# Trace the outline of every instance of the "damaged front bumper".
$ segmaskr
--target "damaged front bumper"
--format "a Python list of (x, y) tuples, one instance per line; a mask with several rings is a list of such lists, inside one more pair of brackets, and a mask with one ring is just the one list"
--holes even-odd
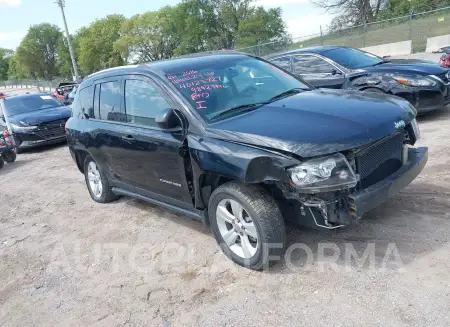
[(337, 192), (330, 194), (323, 195), (319, 193), (313, 196), (305, 197), (297, 193), (284, 193), (286, 201), (280, 205), (286, 219), (293, 222), (310, 227), (317, 227), (331, 229), (347, 226), (370, 210), (375, 208), (403, 189), (415, 179), (423, 169), (428, 159), (428, 147), (408, 148), (408, 156), (402, 167), (392, 174), (375, 184), (363, 189), (358, 190), (354, 189), (347, 192)]

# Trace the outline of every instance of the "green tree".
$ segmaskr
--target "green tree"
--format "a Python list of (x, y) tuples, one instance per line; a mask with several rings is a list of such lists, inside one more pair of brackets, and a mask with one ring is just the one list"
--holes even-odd
[(182, 35), (178, 24), (183, 24), (183, 21), (177, 21), (180, 17), (176, 7), (165, 6), (158, 11), (139, 14), (122, 23), (121, 34), (114, 47), (125, 56), (129, 56), (132, 61), (144, 62), (169, 58), (173, 56), (181, 41)]
[(146, 13), (134, 16), (122, 24), (121, 36), (114, 46), (125, 55), (129, 54), (131, 61), (142, 62), (170, 58), (177, 55), (208, 50), (227, 49), (232, 49), (239, 45), (250, 45), (271, 40), (288, 38), (285, 27), (281, 17), (281, 9), (266, 10), (261, 7), (256, 7), (252, 4), (252, 0), (189, 0), (172, 7), (166, 6), (158, 11)]
[(290, 37), (286, 34), (286, 27), (282, 19), (282, 13), (280, 8), (275, 8), (267, 10), (261, 7), (255, 9), (252, 9), (247, 18), (240, 23), (238, 31), (238, 35), (236, 43), (241, 47), (254, 45), (275, 40), (280, 40), (289, 41)]
[(76, 52), (78, 59), (78, 63), (84, 75), (85, 74), (89, 74), (99, 70), (111, 67), (123, 65), (127, 56), (125, 53), (124, 57), (114, 46), (114, 43), (119, 39), (121, 26), (125, 19), (122, 15), (110, 15), (102, 19), (96, 21), (86, 27), (81, 28), (78, 32), (75, 38)]
[(35, 25), (30, 27), (27, 34), (18, 47), (16, 55), (17, 64), (26, 75), (30, 77), (33, 73), (39, 78), (50, 80), (59, 75), (58, 73), (57, 64), (59, 58), (58, 53), (58, 44), (60, 44), (63, 35), (57, 26), (46, 23)]
[(1, 48), (0, 49), (0, 80), (4, 80), (8, 79), (9, 62), (11, 57), (14, 55), (14, 51), (9, 49)]

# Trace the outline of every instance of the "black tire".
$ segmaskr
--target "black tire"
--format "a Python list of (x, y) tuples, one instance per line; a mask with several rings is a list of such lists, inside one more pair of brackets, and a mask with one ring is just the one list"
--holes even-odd
[[(257, 185), (251, 185), (234, 182), (229, 182), (222, 185), (215, 190), (210, 197), (208, 209), (211, 227), (217, 242), (226, 256), (239, 265), (255, 270), (261, 270), (268, 267), (275, 262), (274, 258), (280, 257), (284, 253), (284, 249), (286, 240), (286, 233), (285, 224), (280, 210), (275, 200), (261, 187)], [(225, 242), (219, 229), (216, 213), (220, 201), (230, 199), (237, 201), (249, 215), (252, 219), (258, 235), (258, 240), (256, 253), (250, 258), (244, 258), (233, 252)]]
[(0, 155), (0, 168), (1, 170), (4, 166), (4, 161), (2, 157)]
[(12, 162), (16, 161), (17, 156), (15, 151), (13, 150), (9, 150), (3, 153), (2, 152), (2, 156), (5, 162), (10, 163), (14, 163)]
[(376, 93), (387, 94), (387, 93), (380, 89), (376, 88), (368, 88), (363, 90), (366, 92), (371, 92)]
[[(92, 199), (97, 202), (102, 203), (108, 203), (116, 200), (120, 197), (113, 193), (108, 179), (102, 170), (100, 166), (98, 166), (94, 159), (89, 155), (87, 155), (84, 162), (84, 172), (86, 185), (90, 194)], [(95, 164), (99, 172), (101, 180), (102, 187), (102, 191), (100, 195), (96, 196), (91, 188), (89, 181), (88, 172), (88, 168), (91, 161)]]

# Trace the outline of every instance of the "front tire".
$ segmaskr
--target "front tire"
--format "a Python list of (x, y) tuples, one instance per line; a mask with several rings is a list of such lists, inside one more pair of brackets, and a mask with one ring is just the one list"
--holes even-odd
[(221, 247), (226, 256), (239, 265), (256, 270), (261, 270), (270, 266), (272, 260), (282, 255), (284, 250), (286, 235), (284, 220), (276, 202), (264, 189), (257, 185), (252, 185), (230, 182), (222, 185), (213, 192), (210, 198), (208, 209), (212, 229), (217, 242)]
[(15, 151), (13, 150), (9, 150), (3, 153), (2, 152), (2, 156), (5, 162), (10, 163), (14, 163), (12, 162), (16, 161), (17, 156)]
[(108, 179), (101, 169), (90, 155), (87, 155), (85, 159), (84, 166), (84, 172), (86, 184), (92, 199), (97, 202), (102, 203), (108, 203), (118, 199), (119, 196), (113, 193)]

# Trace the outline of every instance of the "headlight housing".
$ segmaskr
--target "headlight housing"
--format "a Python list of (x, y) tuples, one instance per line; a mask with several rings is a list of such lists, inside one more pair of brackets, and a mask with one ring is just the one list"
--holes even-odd
[(29, 126), (25, 127), (16, 125), (14, 124), (10, 124), (11, 128), (13, 132), (31, 132), (36, 129), (37, 129), (37, 126)]
[(391, 74), (386, 74), (391, 77), (399, 83), (403, 85), (415, 87), (429, 87), (437, 85), (438, 82), (435, 80), (424, 76), (416, 75), (411, 75)]
[(287, 169), (291, 179), (297, 190), (302, 193), (316, 193), (336, 190), (355, 187), (358, 181), (357, 177), (350, 166), (344, 155), (339, 153), (330, 156), (312, 159), (305, 161), (299, 165)]

